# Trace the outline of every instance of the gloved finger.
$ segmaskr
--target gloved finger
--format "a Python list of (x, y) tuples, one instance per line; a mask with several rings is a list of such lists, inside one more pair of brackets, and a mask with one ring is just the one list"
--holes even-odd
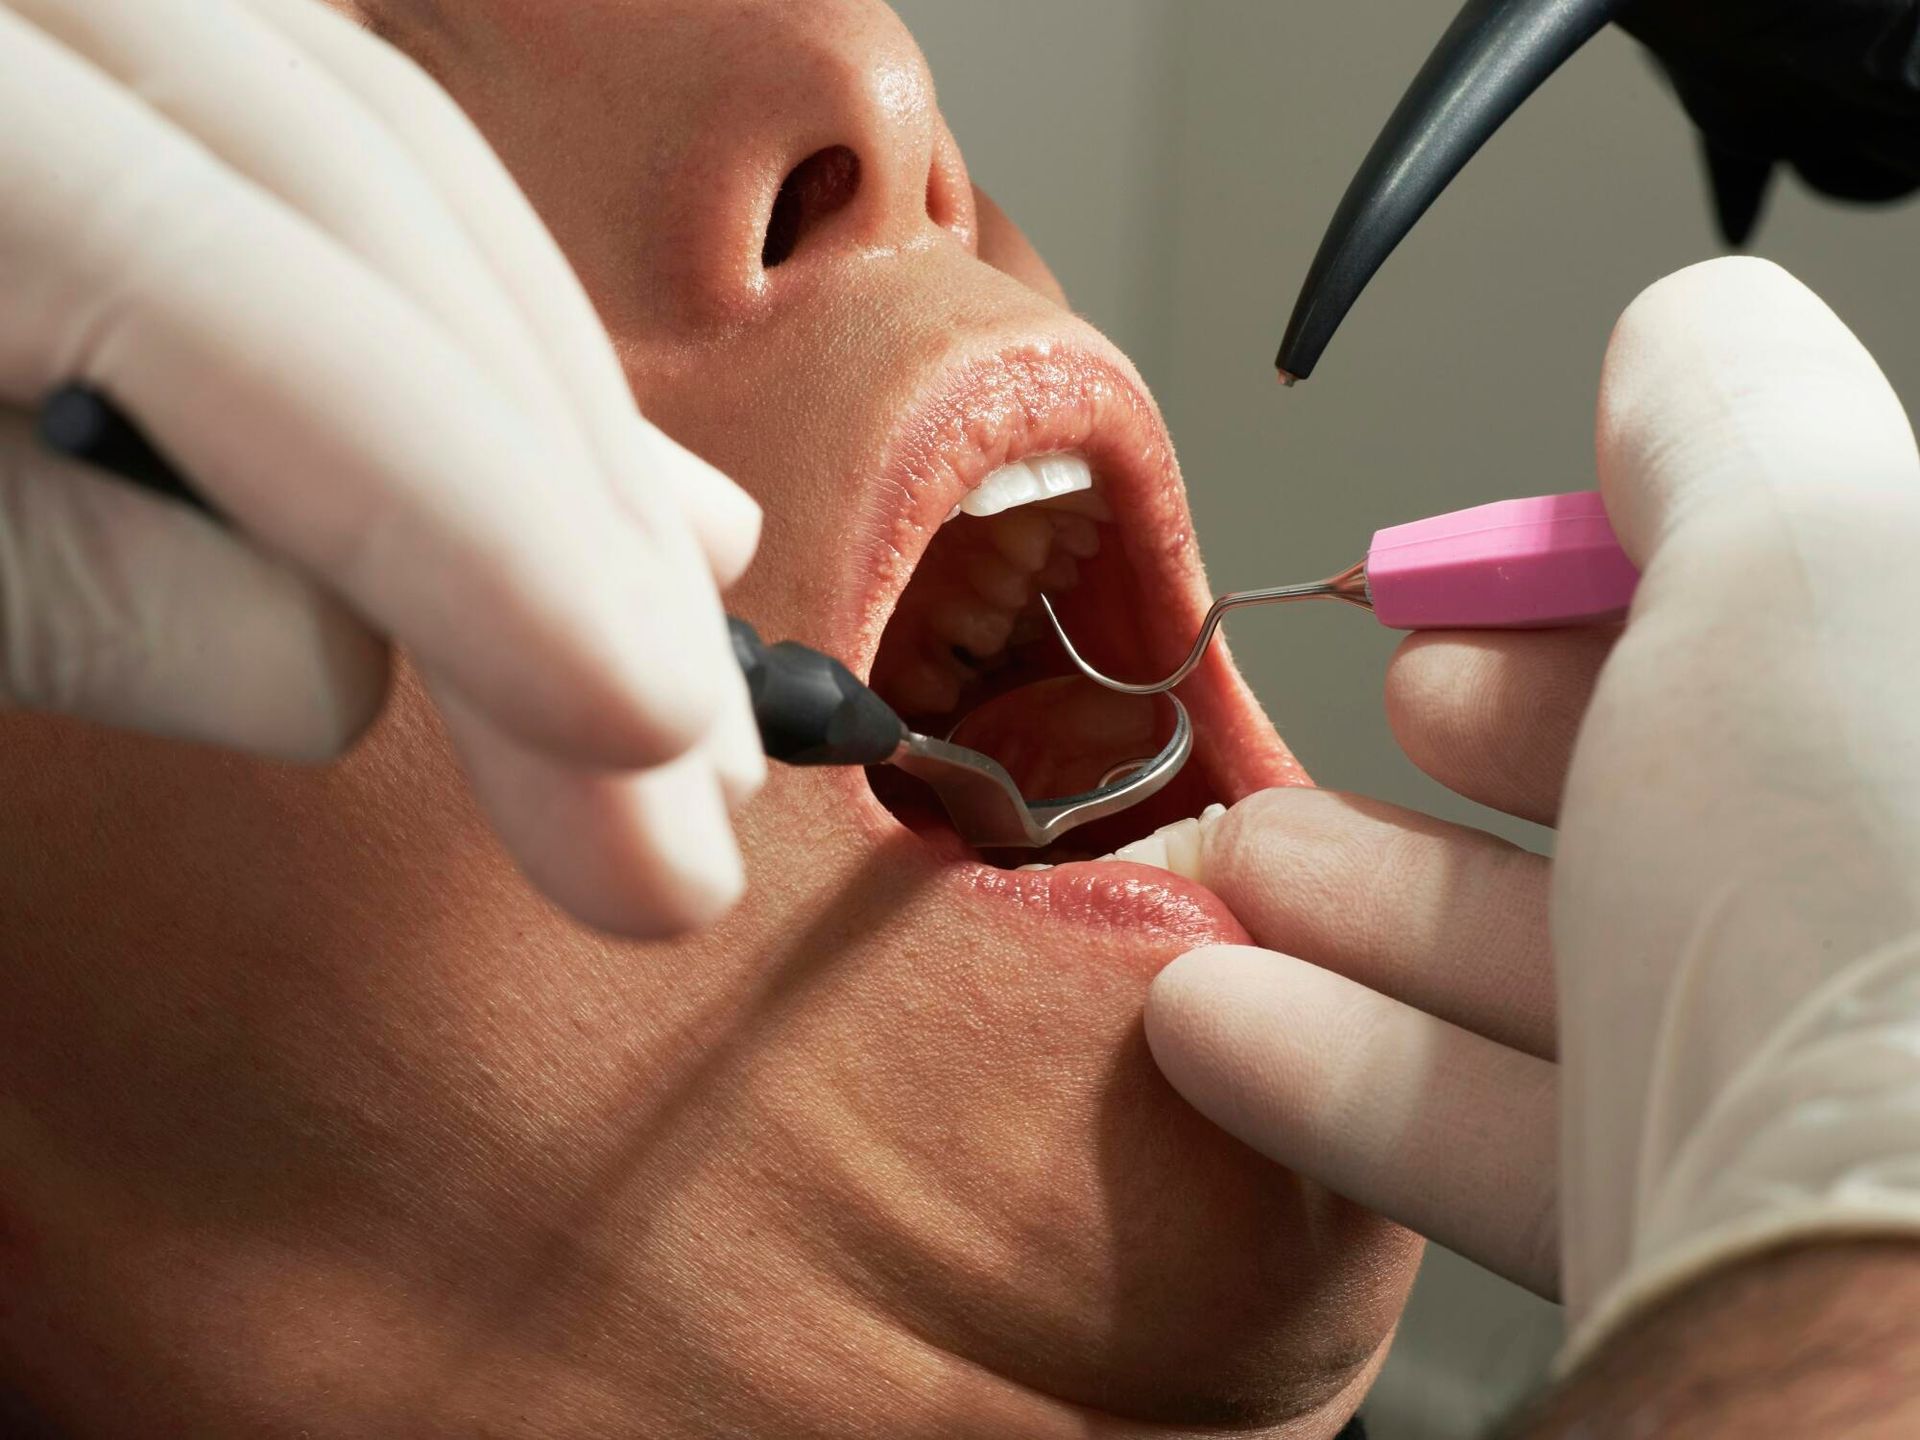
[(0, 131), (0, 173), (58, 178), (19, 190), (0, 214), (0, 248), (18, 258), (0, 300), (0, 397), (25, 405), (61, 381), (84, 377), (118, 397), (219, 506), (254, 536), (328, 579), (372, 622), (432, 658), (505, 725), (534, 742), (610, 765), (650, 764), (689, 746), (709, 725), (727, 663), (724, 650), (679, 617), (698, 614), (680, 568), (639, 566), (614, 502), (589, 480), (544, 483), (570, 460), (420, 310), (332, 241), (17, 16), (0, 10), (0, 85), (9, 95), (9, 125)]
[[(743, 573), (757, 548), (762, 517), (758, 505), (727, 476), (661, 432), (638, 412), (615, 352), (583, 289), (524, 195), (464, 113), (405, 56), (334, 14), (301, 0), (244, 0), (250, 9), (322, 62), (378, 122), (370, 126), (436, 180), (436, 199), (458, 218), (490, 272), (498, 293), (511, 298), (534, 348), (543, 355), (600, 466), (643, 533), (683, 572), (696, 563), (686, 547), (696, 545), (713, 584), (684, 572), (682, 592), (673, 621), (704, 637), (722, 660), (731, 652), (713, 585), (728, 586)], [(722, 714), (706, 742), (730, 794), (744, 798), (764, 778), (764, 763), (744, 688), (721, 679), (718, 703)]]
[(1184, 954), (1159, 974), (1149, 992), (1144, 1028), (1154, 1057), (1174, 1087), (1201, 1112), (1261, 1153), (1551, 1299), (1557, 1290), (1556, 1079), (1552, 1063), (1510, 1049), (1301, 959), (1246, 947), (1217, 947)]
[(764, 516), (758, 504), (732, 479), (634, 411), (628, 425), (639, 434), (632, 446), (635, 456), (651, 456), (651, 463), (629, 482), (633, 485), (663, 483), (677, 502), (702, 549), (715, 581), (723, 590), (744, 575), (757, 550)]
[[(698, 609), (716, 648), (725, 642), (713, 587), (703, 576), (683, 510), (686, 495), (716, 494), (700, 504), (701, 521), (726, 563), (743, 569), (758, 531), (758, 509), (712, 469), (638, 417), (612, 349), (564, 259), (489, 149), (445, 94), (402, 56), (310, 0), (225, 4), (223, 0), (19, 0), (22, 12), (119, 81), (150, 97), (148, 102), (237, 172), (314, 222), (429, 312), (501, 388), (534, 411), (556, 452), (544, 488), (566, 483), (612, 484), (638, 521), (630, 564), (662, 574), (680, 570), (679, 624), (692, 626)], [(592, 421), (609, 432), (599, 454), (588, 444)], [(408, 132), (439, 137), (423, 147)]]
[[(1920, 513), (1920, 455), (1901, 403), (1868, 352), (1825, 304), (1777, 265), (1732, 257), (1693, 266), (1655, 284), (1631, 303), (1614, 330), (1603, 369), (1597, 430), (1600, 481), (1611, 521), (1624, 547), (1653, 583), (1642, 604), (1659, 602), (1666, 570), (1718, 552), (1750, 560), (1777, 553), (1823, 551), (1828, 538), (1881, 529), (1887, 521)], [(1778, 573), (1763, 563), (1726, 566), (1735, 596), (1778, 585)]]
[[(475, 359), (495, 384), (552, 429), (553, 443), (580, 448), (582, 442), (572, 408), (517, 308), (502, 290), (475, 242), (395, 137), (328, 69), (233, 0), (11, 0), (13, 8), (127, 90), (233, 173), (279, 200), (390, 281)], [(577, 464), (557, 472), (560, 480), (578, 479), (591, 471)]]
[(736, 669), (728, 682), (739, 688), (735, 702), (723, 705), (713, 728), (700, 747), (712, 765), (726, 804), (730, 810), (738, 809), (757, 793), (767, 779), (767, 762), (758, 721), (754, 714), (744, 674)]
[(1616, 626), (1521, 632), (1429, 632), (1408, 637), (1391, 660), (1386, 681), (1386, 710), (1395, 738), (1409, 758), (1430, 776), (1468, 799), (1528, 820), (1551, 825), (1557, 816), (1573, 746), (1600, 672), (1620, 633)]
[[(631, 401), (609, 346), (568, 267), (496, 160), (444, 94), (395, 52), (306, 0), (272, 10), (325, 51), (317, 65), (245, 8), (180, 0), (77, 6), (70, 0), (24, 0), (42, 23), (122, 80), (160, 97), (168, 115), (239, 172), (320, 225), (425, 308), (512, 393), (554, 426), (547, 439), (557, 450), (583, 444), (576, 407), (606, 417), (610, 424), (635, 423)], [(651, 573), (682, 569), (677, 622), (689, 626), (700, 608), (715, 647), (723, 643), (717, 604), (697, 572), (678, 505), (655, 500), (643, 505), (632, 564)], [(383, 83), (368, 86), (401, 121), (445, 137), (427, 158), (471, 184), (452, 186), (452, 204), (441, 192), (440, 172), (416, 167), (401, 138), (333, 72), (342, 65), (355, 77), (382, 69)], [(636, 451), (630, 437), (615, 448), (614, 467), (687, 472), (678, 487), (649, 474), (645, 491), (708, 490), (716, 473), (668, 442)], [(727, 526), (737, 537), (729, 562), (752, 543), (758, 513), (741, 497)], [(548, 487), (575, 476), (592, 481), (593, 461), (581, 451), (541, 477)], [(556, 381), (555, 369), (566, 372), (583, 393), (578, 404)], [(168, 68), (188, 64), (195, 73), (180, 83), (166, 83)], [(706, 505), (702, 521), (711, 531), (721, 501)], [(510, 297), (517, 285), (534, 293), (518, 308)]]
[(1384, 803), (1303, 787), (1282, 787), (1248, 797), (1202, 831), (1201, 878), (1229, 907), (1261, 945), (1295, 955), (1501, 1044), (1544, 1058), (1555, 1054), (1554, 983), (1548, 937), (1548, 868), (1545, 860), (1495, 837)]
[(291, 760), (330, 759), (352, 742), (377, 713), (386, 690), (387, 648), (328, 593), (197, 513), (43, 452), (25, 415), (0, 410), (0, 661), (0, 701)]
[(505, 733), (456, 689), (429, 675), (426, 679), (480, 803), (527, 878), (556, 903), (591, 926), (630, 938), (660, 938), (707, 926), (735, 903), (744, 889), (744, 868), (730, 822), (727, 795), (705, 745), (646, 771), (622, 773), (569, 766)]
[(720, 586), (730, 585), (743, 572), (757, 545), (761, 519), (758, 505), (730, 478), (670, 440), (643, 418), (638, 425), (649, 439), (636, 445), (629, 432), (637, 415), (621, 366), (586, 294), (522, 192), (458, 106), (403, 55), (338, 16), (303, 0), (245, 0), (248, 6), (317, 58), (383, 122), (386, 133), (436, 179), (439, 196), (462, 222), (491, 268), (501, 291), (513, 299), (608, 467), (644, 522), (653, 523), (663, 502), (672, 501), (691, 525)]

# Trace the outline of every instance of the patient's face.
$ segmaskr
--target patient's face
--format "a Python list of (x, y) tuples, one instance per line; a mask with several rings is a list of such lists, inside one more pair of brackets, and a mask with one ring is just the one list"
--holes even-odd
[[(1349, 1409), (1380, 1353), (1414, 1263), (1403, 1233), (1257, 1159), (1188, 1111), (1152, 1069), (1138, 1020), (1155, 969), (1192, 943), (1241, 935), (1216, 898), (1165, 873), (1113, 861), (1016, 872), (1022, 856), (973, 856), (913, 787), (848, 771), (779, 771), (741, 818), (752, 894), (719, 929), (674, 945), (616, 943), (558, 917), (515, 875), (471, 806), (430, 710), (404, 674), (383, 724), (345, 765), (305, 772), (38, 719), (0, 725), (7, 806), (0, 902), (0, 1376), (79, 1435), (1134, 1436), (1232, 1424), (1319, 1436)], [(728, 601), (763, 630), (837, 653), (928, 729), (1061, 667), (1031, 626), (1036, 587), (1057, 591), (1094, 657), (1136, 674), (1179, 655), (1205, 601), (1174, 466), (1158, 416), (1127, 363), (1070, 312), (1017, 232), (972, 191), (915, 46), (887, 10), (858, 0), (392, 0), (371, 18), (465, 104), (558, 235), (615, 335), (645, 411), (742, 481), (767, 509), (762, 556)], [(1156, 811), (1072, 844), (1093, 854), (1207, 804), (1301, 776), (1218, 656), (1189, 688), (1199, 756)], [(1043, 736), (1017, 762), (1035, 790), (1071, 789), (1127, 712), (1014, 697), (990, 731)], [(963, 493), (1004, 462), (1046, 453), (1084, 459), (1092, 492), (942, 525)], [(1073, 148), (1029, 99), (1035, 145)]]

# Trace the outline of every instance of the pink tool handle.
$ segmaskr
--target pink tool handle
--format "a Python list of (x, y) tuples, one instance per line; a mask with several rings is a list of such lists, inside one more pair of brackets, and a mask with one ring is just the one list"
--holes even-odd
[(1615, 537), (1596, 491), (1501, 501), (1384, 529), (1375, 534), (1365, 565), (1368, 587), (1378, 621), (1391, 628), (1412, 630), (1446, 628), (1548, 628), (1620, 618), (1626, 610), (1640, 577)]

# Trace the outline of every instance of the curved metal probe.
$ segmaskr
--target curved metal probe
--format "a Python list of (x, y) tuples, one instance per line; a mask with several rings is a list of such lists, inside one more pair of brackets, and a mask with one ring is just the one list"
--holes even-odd
[(1087, 678), (1111, 690), (1130, 695), (1148, 696), (1164, 693), (1183, 681), (1197, 668), (1226, 614), (1238, 608), (1311, 599), (1333, 599), (1371, 610), (1373, 605), (1367, 590), (1364, 561), (1328, 579), (1316, 582), (1227, 593), (1212, 602), (1191, 651), (1172, 673), (1158, 682), (1138, 683), (1117, 680), (1100, 672), (1082, 657), (1067, 634), (1049, 598), (1043, 595), (1040, 600), (1055, 634), (1074, 666)]
[(887, 762), (926, 782), (936, 791), (960, 835), (976, 847), (1042, 848), (1076, 827), (1130, 808), (1160, 791), (1180, 772), (1190, 755), (1193, 741), (1190, 717), (1178, 698), (1167, 696), (1174, 713), (1174, 733), (1159, 753), (1144, 762), (1130, 761), (1109, 771), (1097, 789), (1066, 797), (1027, 802), (1009, 773), (998, 762), (975, 750), (909, 731)]

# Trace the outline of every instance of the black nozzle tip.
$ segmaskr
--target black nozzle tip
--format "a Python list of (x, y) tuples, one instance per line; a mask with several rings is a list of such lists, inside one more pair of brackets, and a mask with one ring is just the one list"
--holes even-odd
[(1743, 249), (1757, 226), (1774, 175), (1775, 161), (1723, 146), (1709, 139), (1703, 146), (1717, 225), (1724, 241), (1730, 248)]
[(1287, 388), (1310, 377), (1331, 335), (1331, 328), (1320, 323), (1323, 319), (1320, 297), (1304, 290), (1275, 358), (1274, 366), (1280, 383)]

